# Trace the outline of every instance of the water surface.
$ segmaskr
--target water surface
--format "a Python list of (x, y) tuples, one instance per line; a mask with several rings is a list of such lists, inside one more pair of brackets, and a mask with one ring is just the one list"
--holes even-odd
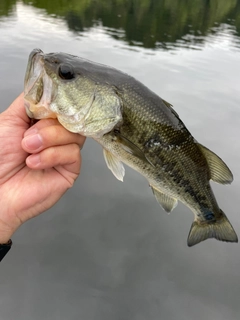
[[(107, 168), (103, 159), (101, 147), (89, 139), (84, 147), (82, 173), (74, 187), (48, 212), (24, 225), (13, 237), (14, 246), (1, 264), (0, 289), (1, 319), (35, 320), (46, 319), (128, 320), (187, 319), (235, 320), (239, 318), (240, 310), (239, 302), (240, 288), (239, 272), (240, 256), (239, 245), (208, 240), (192, 248), (188, 248), (186, 242), (193, 216), (189, 209), (180, 204), (170, 215), (165, 214), (155, 200), (145, 179), (131, 169), (127, 169), (124, 183), (118, 182)], [(188, 128), (197, 140), (218, 154), (229, 166), (233, 172), (235, 180), (231, 186), (212, 185), (220, 206), (228, 216), (240, 236), (239, 204), (240, 176), (239, 164), (240, 106), (239, 84), (240, 64), (240, 0), (219, 1), (156, 1), (152, 0), (132, 1), (80, 1), (54, 0), (15, 1), (6, 0), (0, 2), (0, 69), (2, 74), (0, 78), (1, 112), (23, 89), (23, 81), (28, 55), (33, 48), (39, 47), (46, 52), (63, 51), (115, 67), (135, 77), (172, 104)]]

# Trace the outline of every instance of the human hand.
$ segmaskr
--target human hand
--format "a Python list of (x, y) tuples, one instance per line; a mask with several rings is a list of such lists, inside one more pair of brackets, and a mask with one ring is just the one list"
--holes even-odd
[(78, 176), (80, 172), (81, 161), (80, 148), (84, 145), (85, 137), (78, 134), (71, 133), (61, 126), (56, 119), (44, 119), (39, 121), (30, 128), (30, 120), (26, 114), (24, 104), (23, 94), (21, 94), (11, 105), (7, 110), (0, 114), (0, 197), (1, 201), (0, 220), (0, 243), (6, 243), (19, 226), (29, 219), (38, 215), (52, 206), (57, 202), (67, 189), (71, 187)]

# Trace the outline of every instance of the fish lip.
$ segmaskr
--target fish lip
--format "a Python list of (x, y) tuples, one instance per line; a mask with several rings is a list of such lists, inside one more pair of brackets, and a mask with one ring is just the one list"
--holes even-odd
[(43, 51), (39, 49), (34, 49), (30, 54), (29, 56), (27, 70), (25, 75), (24, 84), (24, 95), (26, 96), (31, 90), (40, 77), (41, 77), (43, 69), (43, 60), (42, 62), (43, 55)]
[(29, 56), (29, 60), (32, 60), (33, 59), (35, 55), (39, 54), (43, 54), (43, 51), (41, 49), (37, 48), (33, 49)]
[(51, 110), (50, 106), (55, 97), (57, 93), (57, 89), (53, 82), (51, 78), (47, 73), (45, 69), (45, 55), (41, 49), (34, 49), (29, 56), (27, 68), (24, 83), (24, 103), (26, 112), (29, 118), (40, 119), (49, 117), (56, 118), (55, 113)]
[(32, 119), (33, 118), (34, 118), (33, 114), (30, 110), (30, 104), (25, 98), (24, 100), (24, 104), (26, 112), (28, 117)]
[[(43, 72), (43, 63), (41, 63), (41, 61), (43, 54), (42, 50), (38, 49), (34, 49), (30, 54), (29, 56), (27, 68), (24, 81), (24, 103), (26, 112), (29, 118), (34, 118), (34, 117), (33, 113), (29, 110), (31, 109), (31, 105), (34, 104), (38, 103), (38, 101), (36, 101), (36, 97), (31, 96), (31, 91), (34, 87), (34, 86), (41, 77)], [(41, 98), (42, 97), (39, 97), (39, 102)]]

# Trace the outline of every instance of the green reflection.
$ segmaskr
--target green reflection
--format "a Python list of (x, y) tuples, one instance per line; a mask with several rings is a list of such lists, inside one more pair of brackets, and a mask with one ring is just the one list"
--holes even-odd
[(3, 16), (7, 16), (11, 15), (13, 11), (15, 11), (16, 0), (0, 0), (0, 17)]
[[(206, 34), (218, 32), (218, 26), (223, 23), (236, 27), (236, 35), (240, 36), (240, 5), (238, 0), (149, 0), (47, 0), (22, 0), (23, 3), (39, 8), (45, 9), (48, 14), (52, 16), (61, 17), (65, 19), (70, 30), (77, 32), (81, 32), (95, 25), (103, 25), (108, 33), (116, 39), (121, 39), (127, 41), (129, 45), (134, 45), (143, 46), (147, 48), (155, 48), (160, 47), (165, 48), (182, 45), (191, 47), (195, 45), (200, 45), (204, 43)], [(0, 8), (5, 6), (4, 12), (8, 12), (7, 8), (17, 1), (6, 0), (0, 3)]]

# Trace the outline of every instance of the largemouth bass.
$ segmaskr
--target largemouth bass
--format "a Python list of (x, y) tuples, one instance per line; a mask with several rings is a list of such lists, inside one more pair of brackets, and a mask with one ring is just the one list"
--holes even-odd
[(34, 119), (55, 118), (68, 130), (94, 139), (102, 145), (105, 159), (108, 167), (117, 178), (122, 181), (125, 173), (122, 162), (126, 164), (140, 173), (147, 179), (157, 200), (165, 211), (170, 212), (176, 207), (178, 200), (190, 208), (195, 216), (188, 237), (188, 245), (192, 246), (206, 239), (211, 238), (229, 242), (238, 242), (237, 236), (227, 217), (218, 205), (209, 182), (210, 179), (221, 184), (230, 184), (233, 179), (232, 173), (226, 165), (218, 156), (195, 140), (185, 126), (171, 105), (132, 77), (111, 67), (99, 64), (66, 53), (53, 53), (45, 54), (39, 49), (35, 49), (30, 53), (25, 79), (25, 101), (26, 111), (29, 117)]

